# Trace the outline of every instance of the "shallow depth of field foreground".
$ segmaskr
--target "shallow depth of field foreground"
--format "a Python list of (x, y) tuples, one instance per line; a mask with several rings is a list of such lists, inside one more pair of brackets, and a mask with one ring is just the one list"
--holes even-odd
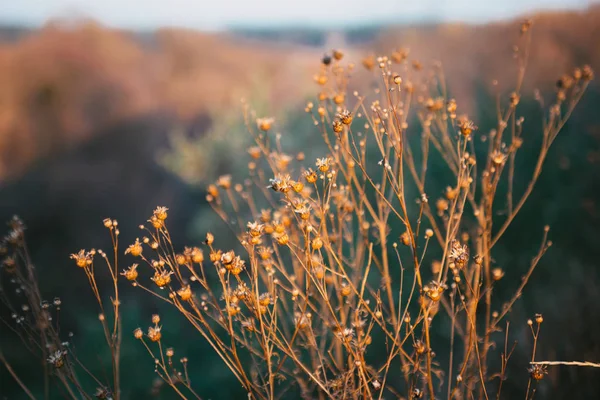
[[(1, 210), (8, 225), (0, 247), (0, 398), (13, 399), (502, 399), (595, 398), (600, 395), (600, 295), (598, 278), (600, 123), (600, 89), (594, 78), (600, 9), (593, 7), (581, 13), (560, 12), (483, 25), (347, 33), (364, 39), (341, 46), (297, 44), (302, 32), (271, 41), (252, 31), (200, 39), (198, 33), (173, 31), (137, 40), (92, 23), (78, 27), (54, 27), (10, 41), (0, 49), (0, 72), (57, 45), (57, 72), (11, 67), (14, 75), (31, 74), (27, 84), (6, 81), (5, 93), (33, 93), (24, 104), (0, 93), (0, 153), (4, 154)], [(32, 151), (14, 150), (15, 139)]]

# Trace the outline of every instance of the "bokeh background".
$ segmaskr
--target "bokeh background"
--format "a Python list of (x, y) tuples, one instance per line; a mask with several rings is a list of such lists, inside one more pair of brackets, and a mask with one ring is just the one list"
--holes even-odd
[[(188, 0), (152, 1), (21, 0), (0, 2), (0, 221), (18, 213), (27, 225), (28, 246), (40, 277), (41, 290), (49, 300), (59, 295), (63, 303), (61, 324), (94, 372), (102, 375), (106, 356), (97, 344), (103, 341), (96, 308), (84, 274), (74, 267), (68, 255), (82, 248), (109, 248), (111, 242), (101, 221), (108, 216), (119, 220), (123, 244), (139, 236), (137, 228), (158, 204), (169, 207), (169, 226), (178, 247), (200, 244), (206, 231), (227, 234), (205, 202), (205, 187), (224, 172), (243, 179), (248, 159), (245, 149), (251, 143), (243, 124), (241, 98), (261, 115), (274, 115), (287, 147), (319, 156), (318, 136), (302, 109), (319, 91), (312, 78), (324, 52), (342, 48), (346, 60), (356, 62), (356, 87), (369, 88), (373, 76), (360, 68), (361, 58), (404, 47), (427, 68), (441, 61), (452, 95), (484, 130), (493, 127), (495, 94), (514, 83), (513, 45), (522, 19), (534, 19), (532, 51), (521, 104), (527, 130), (538, 133), (540, 117), (533, 93), (553, 94), (557, 77), (587, 63), (600, 72), (600, 5), (592, 1), (538, 0), (496, 2), (461, 0), (394, 1), (385, 3), (360, 0), (307, 0), (302, 2), (225, 0), (214, 2)], [(513, 338), (519, 342), (509, 378), (514, 377), (514, 388), (507, 382), (506, 399), (522, 395), (516, 389), (523, 379), (530, 342), (525, 321), (539, 311), (546, 320), (538, 351), (545, 359), (600, 360), (600, 85), (595, 80), (556, 142), (532, 197), (496, 249), (496, 263), (507, 271), (499, 295), (513, 293), (537, 248), (540, 228), (549, 223), (554, 244), (511, 314)], [(196, 391), (207, 398), (222, 399), (246, 397), (226, 370), (192, 330), (173, 312), (124, 284), (124, 333), (148, 324), (151, 314), (161, 312), (166, 343), (171, 341), (178, 356), (187, 355)], [(123, 398), (175, 398), (168, 388), (156, 387), (153, 362), (134, 338), (125, 335), (123, 349)], [(539, 389), (540, 398), (600, 398), (600, 371), (569, 368), (554, 368)], [(41, 391), (39, 364), (18, 347), (9, 330), (0, 323), (0, 344), (27, 385), (38, 395)], [(0, 399), (25, 399), (6, 372), (0, 367)], [(538, 154), (532, 149), (523, 151), (525, 171)], [(530, 177), (526, 175), (515, 177), (523, 185)], [(302, 148), (311, 139), (311, 149)]]

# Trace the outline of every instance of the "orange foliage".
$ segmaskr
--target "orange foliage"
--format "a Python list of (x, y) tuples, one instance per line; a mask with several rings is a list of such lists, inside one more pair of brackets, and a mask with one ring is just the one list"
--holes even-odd
[[(283, 80), (298, 63), (279, 49), (254, 44), (248, 45), (224, 36), (183, 30), (161, 30), (149, 37), (153, 43), (147, 44), (130, 33), (108, 29), (91, 20), (69, 25), (53, 23), (12, 43), (0, 45), (0, 179), (18, 175), (37, 157), (54, 153), (64, 147), (72, 145), (115, 122), (159, 110), (174, 114), (181, 119), (190, 119), (210, 109), (221, 109), (239, 101), (244, 89), (248, 89), (256, 73), (271, 80)], [(272, 85), (286, 90), (273, 93), (281, 101), (287, 101), (297, 95), (302, 84), (300, 80), (294, 84)], [(307, 63), (315, 57), (305, 57)]]

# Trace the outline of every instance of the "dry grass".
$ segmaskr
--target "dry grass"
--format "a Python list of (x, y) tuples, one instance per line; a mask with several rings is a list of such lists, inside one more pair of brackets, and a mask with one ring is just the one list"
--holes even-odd
[[(302, 153), (286, 154), (283, 150), (285, 138), (275, 132), (276, 121), (245, 110), (247, 129), (256, 142), (250, 151), (249, 177), (236, 184), (231, 176), (224, 176), (208, 188), (207, 200), (239, 240), (236, 249), (225, 247), (226, 238), (207, 233), (204, 248), (190, 247), (178, 252), (167, 228), (168, 210), (159, 206), (141, 229), (142, 235), (124, 251), (137, 261), (120, 274), (144, 295), (172, 305), (213, 349), (252, 399), (299, 397), (309, 399), (408, 398), (499, 399), (512, 352), (508, 316), (550, 244), (548, 227), (540, 227), (540, 245), (517, 291), (509, 298), (493, 300), (494, 288), (505, 272), (493, 263), (493, 250), (535, 187), (550, 148), (593, 77), (590, 67), (573, 70), (560, 78), (556, 97), (539, 103), (544, 110), (543, 129), (536, 165), (528, 185), (518, 193), (511, 184), (519, 172), (516, 161), (523, 141), (535, 139), (523, 136), (519, 102), (530, 51), (530, 23), (522, 24), (517, 44), (515, 83), (511, 95), (498, 100), (496, 125), (489, 130), (478, 129), (454, 100), (447, 98), (445, 78), (440, 67), (425, 72), (415, 60), (394, 54), (374, 60), (373, 71), (379, 87), (369, 94), (348, 92), (354, 66), (345, 64), (343, 54), (337, 51), (323, 61), (316, 77), (321, 89), (316, 101), (305, 106), (328, 152), (310, 163)], [(57, 378), (69, 398), (93, 397), (79, 383), (75, 369), (86, 369), (60, 339), (43, 306), (25, 247), (21, 224), (15, 223), (7, 245), (15, 253), (6, 257), (5, 268), (27, 286), (31, 310), (19, 311), (7, 297), (4, 303), (15, 311), (17, 323), (7, 323), (46, 360), (45, 379)], [(117, 272), (121, 250), (118, 246), (119, 228), (116, 220), (103, 221), (113, 240), (113, 254), (85, 250), (71, 256), (88, 278), (98, 304), (112, 363), (113, 379), (109, 382), (99, 382), (99, 396), (119, 398), (120, 305)], [(147, 350), (159, 377), (182, 398), (200, 398), (193, 389), (187, 359), (174, 360), (174, 350), (164, 346), (169, 336), (169, 324), (156, 314), (147, 330), (137, 329), (133, 334)], [(551, 362), (537, 362), (536, 350), (544, 317), (537, 315), (528, 322), (533, 342), (529, 383), (523, 390), (526, 399), (532, 399)], [(108, 314), (95, 281), (98, 255), (114, 282)], [(434, 159), (442, 160), (449, 177), (444, 195), (438, 198), (429, 172)], [(448, 326), (449, 344), (440, 347), (431, 335)], [(500, 349), (501, 365), (491, 364), (490, 352)]]

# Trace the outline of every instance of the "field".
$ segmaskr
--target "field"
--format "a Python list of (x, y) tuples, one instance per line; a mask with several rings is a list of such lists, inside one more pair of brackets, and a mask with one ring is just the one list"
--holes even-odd
[(487, 25), (446, 24), (349, 29), (335, 34), (319, 30), (202, 32), (174, 29), (145, 32), (117, 31), (88, 20), (72, 24), (52, 23), (39, 30), (0, 29), (0, 217), (8, 223), (0, 251), (0, 394), (9, 399), (101, 398), (412, 399), (595, 398), (600, 392), (600, 292), (598, 284), (600, 201), (600, 88), (593, 74), (600, 68), (600, 7), (583, 11), (544, 13)]

